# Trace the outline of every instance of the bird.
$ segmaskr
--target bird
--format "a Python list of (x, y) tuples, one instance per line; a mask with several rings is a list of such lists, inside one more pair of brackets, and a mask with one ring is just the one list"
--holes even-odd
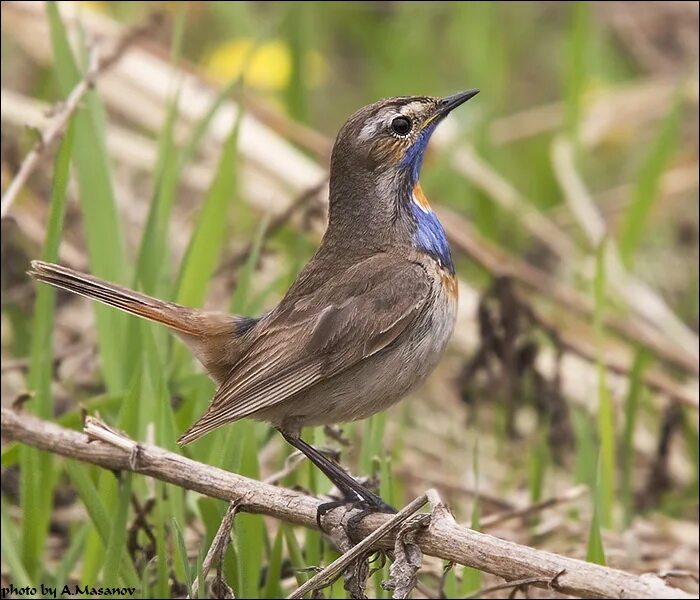
[(152, 297), (67, 267), (34, 260), (29, 274), (37, 280), (166, 326), (183, 341), (217, 385), (214, 397), (203, 415), (177, 440), (185, 445), (224, 425), (245, 418), (268, 422), (322, 471), (342, 494), (342, 502), (361, 504), (371, 510), (395, 513), (394, 509), (325, 454), (302, 439), (301, 428), (362, 420), (393, 405), (424, 380), (437, 364), (453, 332), (456, 320), (458, 288), (453, 260), (445, 231), (420, 186), (419, 175), (429, 139), (440, 122), (453, 110), (475, 96), (480, 90), (470, 89), (447, 97), (405, 96), (381, 99), (356, 111), (340, 129), (332, 149), (330, 163), (328, 224), (320, 245), (276, 307), (257, 318), (191, 308)]

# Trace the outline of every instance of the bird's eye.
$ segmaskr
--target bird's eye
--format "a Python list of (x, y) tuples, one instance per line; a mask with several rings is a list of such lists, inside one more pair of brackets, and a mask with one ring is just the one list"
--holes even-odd
[(391, 125), (393, 132), (400, 136), (404, 136), (409, 133), (412, 127), (412, 124), (409, 118), (402, 116), (400, 116), (393, 119)]

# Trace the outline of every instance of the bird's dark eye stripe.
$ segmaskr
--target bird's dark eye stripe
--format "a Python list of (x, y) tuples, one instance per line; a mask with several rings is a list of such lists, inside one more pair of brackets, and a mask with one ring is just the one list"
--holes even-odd
[(404, 116), (400, 116), (393, 119), (391, 125), (393, 132), (399, 135), (405, 135), (409, 133), (412, 127), (412, 124), (410, 119)]

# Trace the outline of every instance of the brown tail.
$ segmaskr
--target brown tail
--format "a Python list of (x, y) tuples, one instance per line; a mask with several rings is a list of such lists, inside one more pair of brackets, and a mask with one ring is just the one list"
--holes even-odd
[(32, 270), (27, 273), (37, 280), (106, 304), (142, 318), (163, 324), (180, 334), (198, 337), (209, 334), (208, 319), (203, 318), (206, 313), (172, 303), (166, 302), (60, 265), (39, 261), (31, 261)]

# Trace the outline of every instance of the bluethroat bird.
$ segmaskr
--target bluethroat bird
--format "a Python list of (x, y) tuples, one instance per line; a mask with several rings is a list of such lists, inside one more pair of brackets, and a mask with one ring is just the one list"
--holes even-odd
[(36, 279), (169, 327), (189, 348), (219, 387), (208, 409), (177, 441), (185, 445), (221, 426), (246, 417), (269, 422), (331, 480), (347, 501), (386, 511), (394, 510), (327, 456), (300, 438), (301, 428), (363, 419), (392, 405), (427, 376), (436, 365), (452, 333), (455, 323), (457, 300), (455, 270), (446, 235), (418, 182), (420, 167), (431, 134), (446, 115), (479, 92), (473, 89), (447, 97), (399, 97), (384, 99), (363, 108), (350, 117), (337, 136), (331, 155), (328, 227), (318, 249), (277, 306), (257, 319), (190, 308), (154, 298), (56, 264), (34, 261), (30, 273)]

